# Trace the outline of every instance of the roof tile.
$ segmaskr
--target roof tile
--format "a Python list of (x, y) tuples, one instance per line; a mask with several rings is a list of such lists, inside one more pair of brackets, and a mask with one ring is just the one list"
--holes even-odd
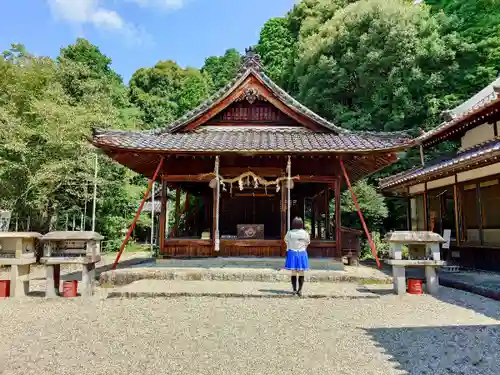
[(96, 131), (92, 142), (97, 146), (114, 147), (128, 149), (151, 151), (225, 152), (238, 151), (303, 152), (333, 152), (337, 151), (360, 152), (371, 150), (399, 149), (407, 146), (409, 141), (408, 137), (394, 136), (390, 139), (372, 134), (356, 133), (341, 134), (329, 133), (317, 133), (294, 127), (287, 129), (275, 129), (267, 127), (260, 129), (253, 127), (230, 128), (225, 129), (203, 129), (199, 131), (186, 133), (173, 133), (153, 134), (149, 132)]
[(500, 153), (500, 139), (497, 139), (458, 153), (455, 157), (436, 161), (425, 166), (415, 168), (380, 180), (379, 185), (380, 189), (386, 189), (400, 185), (407, 182), (428, 176), (435, 174), (433, 173), (442, 172), (455, 168), (466, 163), (468, 164)]

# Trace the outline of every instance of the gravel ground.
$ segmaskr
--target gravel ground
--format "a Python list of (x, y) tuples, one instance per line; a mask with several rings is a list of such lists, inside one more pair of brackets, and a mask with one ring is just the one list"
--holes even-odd
[(0, 316), (3, 323), (0, 344), (0, 374), (92, 374), (227, 374), (385, 374), (500, 374), (500, 303), (456, 290), (442, 288), (438, 297), (409, 295), (402, 297), (381, 293), (377, 299), (261, 299), (201, 297), (142, 299), (99, 299), (46, 300), (42, 298), (12, 299), (0, 301)]

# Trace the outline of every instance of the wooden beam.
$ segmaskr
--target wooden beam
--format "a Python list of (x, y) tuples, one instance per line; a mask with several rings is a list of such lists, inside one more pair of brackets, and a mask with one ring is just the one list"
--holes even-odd
[(165, 244), (166, 232), (166, 223), (168, 219), (166, 215), (167, 215), (167, 189), (168, 189), (166, 180), (162, 177), (162, 181), (161, 185), (162, 189), (161, 194), (161, 207), (159, 225), (160, 225), (159, 232), (160, 241), (159, 242), (160, 250), (160, 254), (162, 252)]
[(299, 175), (299, 179), (295, 182), (321, 182), (332, 183), (333, 181), (333, 177), (329, 176), (312, 176), (314, 175), (307, 176), (303, 175)]
[(240, 175), (246, 172), (251, 171), (259, 176), (264, 177), (278, 177), (282, 176), (283, 172), (283, 168), (271, 167), (220, 167), (220, 175), (227, 177), (235, 177)]
[(201, 175), (168, 175), (168, 178), (167, 176), (169, 182), (202, 182), (204, 183), (209, 182), (215, 177), (212, 175), (207, 175), (203, 176)]

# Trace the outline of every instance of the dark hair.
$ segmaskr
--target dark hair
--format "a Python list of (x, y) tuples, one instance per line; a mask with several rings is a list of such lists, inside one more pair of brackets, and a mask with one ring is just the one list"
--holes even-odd
[(303, 229), (304, 227), (304, 225), (302, 219), (299, 217), (295, 217), (292, 221), (291, 225), (291, 229)]

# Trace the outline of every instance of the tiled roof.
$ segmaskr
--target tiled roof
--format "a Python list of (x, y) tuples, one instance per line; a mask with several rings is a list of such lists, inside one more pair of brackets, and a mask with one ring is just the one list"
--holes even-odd
[[(180, 152), (358, 152), (382, 150), (393, 150), (405, 148), (412, 144), (410, 136), (405, 132), (383, 133), (356, 132), (338, 127), (307, 108), (298, 102), (277, 85), (263, 72), (259, 56), (249, 49), (237, 77), (208, 100), (195, 109), (189, 112), (165, 128), (140, 132), (132, 132), (95, 130), (91, 141), (95, 146), (139, 150)], [(188, 132), (179, 132), (183, 127), (194, 121), (227, 97), (251, 75), (255, 76), (277, 98), (294, 111), (319, 125), (324, 131), (314, 132), (305, 127), (287, 126), (250, 126), (218, 127), (202, 126)]]
[(445, 117), (445, 122), (433, 129), (420, 135), (416, 140), (418, 142), (424, 142), (433, 138), (437, 135), (458, 125), (464, 120), (468, 118), (469, 116), (482, 110), (496, 103), (500, 103), (500, 77), (499, 77), (472, 97), (458, 106), (451, 110), (443, 112), (443, 117)]
[(174, 132), (182, 128), (202, 115), (215, 105), (225, 98), (251, 74), (259, 78), (266, 88), (268, 89), (277, 97), (296, 112), (306, 117), (325, 128), (340, 133), (344, 133), (348, 131), (337, 126), (320, 116), (301, 104), (271, 80), (264, 72), (260, 62), (260, 58), (252, 49), (248, 49), (244, 58), (242, 65), (234, 79), (208, 99), (202, 103), (196, 108), (190, 111), (166, 127), (166, 129), (159, 129), (156, 133)]
[(167, 133), (157, 134), (150, 132), (95, 131), (92, 141), (95, 146), (127, 149), (131, 150), (183, 152), (336, 152), (334, 151), (357, 152), (398, 149), (406, 147), (410, 141), (409, 137), (391, 133), (359, 133), (337, 134), (330, 132), (314, 132), (302, 127), (259, 127), (208, 127), (200, 128), (196, 131), (184, 133)]
[(489, 158), (496, 155), (500, 155), (500, 139), (496, 139), (461, 152), (451, 159), (442, 160), (431, 163), (424, 166), (412, 169), (384, 179), (380, 180), (379, 185), (380, 189), (386, 189), (400, 185), (416, 179), (422, 179), (436, 173), (454, 170), (471, 163)]
[[(151, 212), (153, 208), (153, 205), (151, 201), (147, 201), (144, 205), (142, 211), (143, 212)], [(161, 212), (161, 201), (157, 200), (155, 200), (154, 205), (154, 212), (157, 213)], [(140, 202), (136, 205), (139, 206)]]

